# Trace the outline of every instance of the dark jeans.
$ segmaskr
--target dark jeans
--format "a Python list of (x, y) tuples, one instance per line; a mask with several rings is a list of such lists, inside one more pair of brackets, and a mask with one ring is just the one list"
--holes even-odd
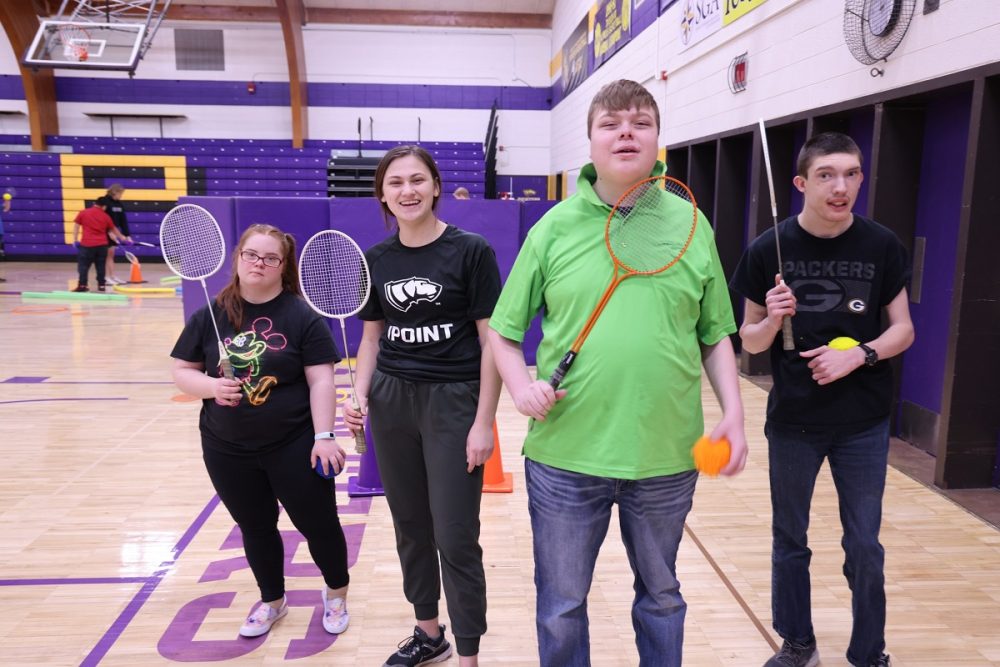
[(764, 428), (769, 444), (770, 482), (773, 518), (772, 579), (772, 611), (774, 628), (784, 639), (801, 642), (814, 638), (811, 616), (811, 594), (809, 568), (811, 552), (807, 545), (810, 505), (817, 476), (824, 459), (828, 459), (839, 499), (845, 557), (843, 572), (852, 593), (853, 627), (847, 658), (853, 665), (869, 665), (880, 656), (885, 646), (884, 635), (886, 608), (884, 585), (884, 550), (879, 541), (883, 493), (885, 485), (889, 434), (888, 420), (859, 432), (841, 432), (834, 429), (821, 433), (769, 424)]
[(332, 479), (325, 479), (316, 474), (310, 464), (310, 455), (314, 440), (310, 429), (292, 442), (268, 453), (252, 456), (226, 454), (207, 446), (203, 436), (203, 457), (211, 480), (223, 503), (241, 529), (245, 553), (264, 601), (280, 599), (285, 594), (284, 575), (284, 551), (282, 539), (278, 529), (279, 500), (297, 530), (305, 537), (312, 559), (320, 570), (328, 587), (338, 589), (349, 583), (346, 542), (338, 517)]
[(108, 245), (88, 247), (81, 245), (78, 248), (78, 284), (81, 286), (87, 286), (89, 269), (91, 264), (95, 265), (97, 277), (97, 283), (99, 287), (105, 285), (105, 274), (107, 250)]
[(632, 607), (632, 620), (641, 667), (679, 667), (681, 663), (686, 606), (676, 575), (676, 557), (686, 517), (690, 509), (697, 479), (696, 471), (639, 480), (610, 479), (563, 470), (525, 459), (525, 470), (534, 548), (538, 645), (541, 667), (588, 667), (591, 663), (587, 601), (597, 557), (608, 530), (613, 505), (617, 504), (622, 538), (633, 574), (635, 595)]

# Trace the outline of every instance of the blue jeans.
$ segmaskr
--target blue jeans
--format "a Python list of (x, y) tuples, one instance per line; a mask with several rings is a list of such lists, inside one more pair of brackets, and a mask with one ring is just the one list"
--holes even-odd
[(842, 544), (845, 554), (843, 572), (852, 593), (853, 624), (847, 659), (852, 665), (869, 665), (880, 656), (885, 646), (884, 637), (886, 606), (884, 583), (884, 550), (879, 541), (883, 493), (885, 484), (889, 435), (888, 420), (859, 432), (840, 432), (836, 430), (820, 433), (770, 424), (765, 429), (769, 444), (770, 483), (772, 506), (772, 611), (774, 628), (784, 639), (800, 642), (814, 638), (811, 611), (809, 563), (812, 554), (807, 544), (810, 505), (817, 476), (824, 459), (828, 459), (838, 496), (843, 535)]
[(598, 553), (607, 533), (613, 504), (618, 504), (621, 533), (634, 578), (635, 597), (632, 608), (632, 620), (642, 667), (672, 667), (681, 665), (686, 606), (676, 577), (675, 562), (686, 516), (690, 510), (698, 474), (694, 471), (634, 481), (598, 477), (558, 469), (526, 459), (525, 469), (534, 547), (535, 581), (537, 591), (536, 620), (541, 667), (585, 667), (590, 665), (589, 624), (587, 614), (587, 598)]

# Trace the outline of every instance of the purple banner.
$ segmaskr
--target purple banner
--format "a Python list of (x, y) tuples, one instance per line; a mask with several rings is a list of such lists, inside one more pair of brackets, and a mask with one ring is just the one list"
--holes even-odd
[(594, 20), (593, 39), (594, 71), (606, 62), (622, 47), (631, 40), (632, 0), (600, 0)]
[(665, 12), (668, 8), (677, 2), (677, 0), (659, 0), (659, 13), (661, 14)]
[(583, 82), (589, 74), (588, 65), (588, 17), (585, 16), (571, 34), (562, 48), (561, 70), (562, 96), (565, 97)]

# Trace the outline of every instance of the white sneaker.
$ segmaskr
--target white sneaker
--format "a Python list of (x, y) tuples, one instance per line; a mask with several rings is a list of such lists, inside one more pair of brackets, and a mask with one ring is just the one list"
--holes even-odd
[(324, 605), (323, 627), (328, 633), (335, 634), (342, 634), (348, 627), (350, 620), (346, 605), (346, 601), (342, 598), (336, 597), (328, 600), (329, 589), (325, 586), (322, 593)]
[(283, 598), (280, 608), (276, 610), (270, 605), (262, 602), (253, 610), (239, 630), (239, 634), (245, 637), (258, 637), (268, 632), (273, 624), (288, 613), (287, 599)]
[(107, 277), (106, 280), (107, 283), (113, 285), (121, 285), (126, 283), (122, 280), (116, 277)]

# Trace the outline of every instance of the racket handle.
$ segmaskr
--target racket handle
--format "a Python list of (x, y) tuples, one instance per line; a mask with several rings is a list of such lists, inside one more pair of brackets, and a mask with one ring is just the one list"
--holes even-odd
[(782, 340), (783, 350), (787, 351), (791, 351), (795, 349), (794, 339), (791, 320), (790, 316), (784, 316), (782, 319)]
[(554, 389), (558, 389), (568, 371), (575, 360), (577, 353), (572, 350), (566, 353), (552, 373), (549, 380), (550, 386)]
[[(363, 424), (355, 436), (355, 451), (359, 454), (363, 454), (367, 452), (367, 445), (364, 427)], [(359, 410), (359, 406), (356, 403), (352, 406), (356, 412)]]
[(222, 371), (224, 377), (231, 380), (235, 379), (233, 368), (231, 362), (227, 356), (221, 356), (220, 359), (220, 367)]

